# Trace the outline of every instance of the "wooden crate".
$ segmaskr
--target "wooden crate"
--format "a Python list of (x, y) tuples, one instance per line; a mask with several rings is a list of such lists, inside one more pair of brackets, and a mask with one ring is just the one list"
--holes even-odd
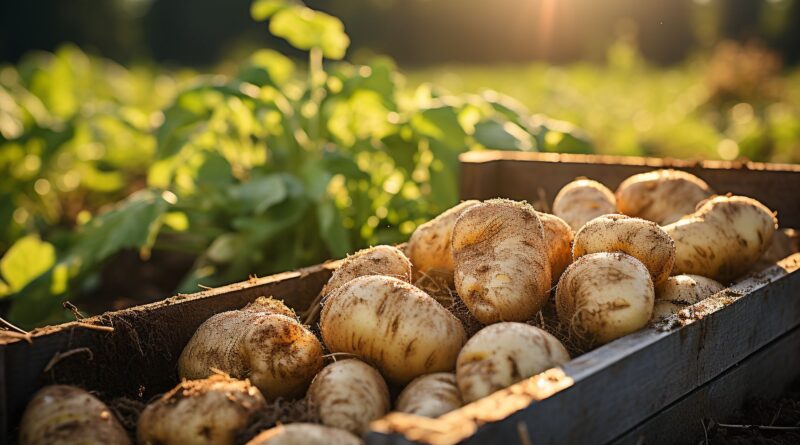
[[(544, 373), (434, 420), (394, 413), (374, 423), (366, 442), (376, 444), (435, 443), (640, 443), (690, 443), (703, 436), (701, 417), (724, 417), (753, 394), (777, 394), (800, 370), (800, 255), (796, 255), (696, 306), (694, 314), (672, 329), (645, 329), (576, 358), (561, 368)], [(179, 295), (163, 301), (34, 331), (29, 340), (0, 337), (0, 444), (11, 441), (25, 405), (35, 390), (48, 382), (72, 383), (100, 392), (105, 401), (120, 396), (147, 398), (169, 389), (175, 382), (177, 356), (199, 324), (215, 313), (241, 307), (261, 295), (275, 295), (300, 312), (309, 306), (339, 262), (325, 264), (189, 295)], [(800, 167), (762, 164), (690, 163), (637, 158), (617, 158), (484, 152), (466, 155), (462, 160), (462, 197), (483, 199), (500, 196), (548, 203), (561, 186), (578, 176), (588, 176), (614, 187), (627, 176), (665, 165), (685, 169), (705, 179), (713, 188), (756, 197), (778, 212), (783, 226), (800, 228)], [(95, 326), (113, 326), (113, 332), (97, 330)]]

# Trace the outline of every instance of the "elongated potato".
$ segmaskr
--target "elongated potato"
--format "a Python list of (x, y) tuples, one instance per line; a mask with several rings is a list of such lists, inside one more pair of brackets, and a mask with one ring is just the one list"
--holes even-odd
[(346, 431), (321, 425), (309, 423), (292, 423), (294, 424), (279, 425), (268, 430), (263, 431), (246, 443), (246, 445), (363, 445), (363, 441), (357, 437)]
[(769, 246), (777, 226), (777, 220), (771, 211), (761, 203), (751, 198), (740, 196), (717, 196), (702, 203), (695, 213), (663, 228), (672, 237), (676, 246), (676, 258), (673, 274), (692, 274), (704, 276), (726, 284), (748, 270), (751, 266), (755, 264)]
[(482, 323), (489, 324), (501, 321), (523, 321), (529, 319), (546, 303), (551, 285), (550, 263), (542, 224), (534, 209), (528, 203), (499, 199), (493, 199), (469, 208), (459, 217), (453, 230), (452, 246), (455, 263), (455, 283), (456, 291), (472, 314)]
[(678, 275), (669, 278), (666, 282), (655, 288), (656, 296), (652, 319), (653, 321), (675, 313), (688, 306), (696, 303), (724, 289), (723, 285), (716, 281), (708, 278), (697, 275)]
[(711, 196), (714, 192), (703, 180), (687, 172), (669, 169), (662, 169), (631, 176), (621, 183), (616, 192), (616, 201), (619, 211), (627, 215), (645, 219), (663, 225), (669, 224), (678, 220), (684, 216), (694, 212), (697, 204)]
[(335, 362), (324, 368), (314, 379), (307, 394), (307, 398), (318, 411), (321, 420), (324, 425), (345, 430), (360, 436), (368, 431), (370, 422), (384, 415), (389, 410), (390, 404), (388, 387), (379, 372), (369, 365), (357, 359), (347, 359)]
[(622, 252), (632, 256), (642, 262), (650, 272), (654, 285), (658, 285), (666, 281), (672, 271), (675, 262), (676, 252), (675, 244), (668, 234), (654, 222), (617, 214), (599, 216), (588, 222), (576, 233), (572, 252), (575, 259), (588, 254), (602, 252)]
[(654, 287), (648, 270), (642, 262), (633, 257), (623, 253), (610, 253), (602, 252), (582, 256), (570, 265), (562, 276), (557, 286), (556, 297), (556, 308), (559, 319), (569, 327), (572, 333), (586, 344), (603, 344), (643, 328), (651, 318), (654, 305)]
[(444, 212), (430, 221), (417, 227), (411, 236), (405, 250), (413, 266), (416, 275), (425, 274), (441, 277), (448, 283), (453, 284), (454, 262), (451, 247), (451, 241), (453, 228), (458, 217), (466, 210), (480, 203), (480, 201), (467, 200)]
[(402, 251), (392, 246), (380, 245), (361, 250), (345, 259), (342, 264), (333, 274), (323, 289), (322, 295), (328, 295), (349, 281), (360, 276), (379, 275), (391, 276), (410, 283), (412, 272), (412, 264)]
[(472, 337), (464, 346), (459, 354), (456, 369), (456, 381), (464, 402), (468, 403), (479, 399), (524, 379), (565, 363), (570, 360), (569, 354), (561, 343), (554, 337), (542, 329), (522, 323), (504, 322), (487, 326)]
[(262, 297), (241, 310), (224, 312), (211, 317), (199, 327), (183, 351), (178, 362), (179, 377), (189, 379), (198, 379), (211, 376), (216, 368), (236, 378), (247, 378), (269, 398), (298, 396), (303, 393), (314, 376), (323, 366), (322, 345), (313, 333), (296, 319), (293, 312), (277, 300)]
[(414, 286), (395, 278), (375, 275), (356, 278), (343, 285), (323, 302), (320, 326), (324, 342), (331, 352), (345, 352), (354, 354), (377, 366), (384, 376), (395, 382), (403, 384), (418, 376), (433, 372), (453, 370), (458, 352), (466, 339), (463, 326), (454, 316), (432, 298)]
[(63, 385), (51, 385), (43, 388), (36, 393), (27, 405), (21, 421), (19, 441), (20, 445), (48, 445), (53, 444), (76, 445), (108, 444), (113, 445), (129, 445), (131, 442), (127, 434), (116, 418), (105, 404), (85, 390), (73, 386)]
[(397, 398), (395, 409), (399, 411), (425, 417), (435, 418), (441, 415), (454, 410), (462, 406), (462, 400), (456, 382), (455, 373), (434, 373), (418, 377), (410, 382)]
[(215, 375), (207, 379), (184, 381), (156, 401), (148, 405), (142, 413), (137, 424), (137, 433), (138, 443), (143, 445), (216, 444), (223, 445), (235, 443), (236, 434), (248, 426), (255, 418), (258, 412), (266, 408), (266, 403), (258, 389), (247, 381), (233, 379), (222, 375)]
[(564, 220), (574, 231), (578, 231), (586, 222), (599, 216), (607, 214), (617, 213), (616, 201), (613, 193), (601, 183), (590, 179), (576, 179), (563, 187), (556, 196), (553, 203), (553, 214)]
[(548, 256), (551, 272), (551, 284), (555, 285), (562, 274), (572, 261), (572, 246), (574, 235), (572, 228), (562, 219), (554, 215), (537, 211), (537, 215), (542, 223), (548, 252)]

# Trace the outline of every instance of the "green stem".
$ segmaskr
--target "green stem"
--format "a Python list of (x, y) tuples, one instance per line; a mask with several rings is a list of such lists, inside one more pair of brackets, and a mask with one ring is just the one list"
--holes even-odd
[(319, 148), (322, 144), (319, 139), (320, 135), (320, 123), (321, 103), (325, 95), (324, 83), (325, 75), (323, 64), (323, 54), (321, 48), (315, 47), (310, 49), (309, 58), (309, 79), (310, 99), (316, 106), (316, 111), (309, 120), (309, 137), (313, 146)]

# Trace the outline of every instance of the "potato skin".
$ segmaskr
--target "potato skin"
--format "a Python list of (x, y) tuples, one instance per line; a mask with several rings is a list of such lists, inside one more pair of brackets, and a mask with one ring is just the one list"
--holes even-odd
[(418, 376), (432, 372), (453, 370), (459, 349), (467, 339), (463, 326), (454, 316), (427, 294), (413, 285), (392, 277), (374, 275), (356, 278), (339, 288), (323, 302), (320, 325), (323, 341), (331, 352), (345, 352), (354, 354), (373, 364), (390, 380), (403, 384)]
[(601, 215), (617, 213), (616, 200), (614, 195), (609, 189), (599, 182), (589, 179), (576, 179), (563, 187), (556, 196), (553, 202), (553, 214), (563, 219), (574, 231), (578, 231), (585, 223)]
[(800, 238), (796, 230), (789, 228), (776, 230), (768, 247), (759, 259), (757, 263), (750, 269), (753, 272), (758, 272), (799, 251), (798, 241)]
[(81, 444), (94, 444), (129, 445), (131, 442), (126, 432), (113, 414), (105, 404), (85, 390), (70, 385), (50, 385), (39, 390), (29, 402), (21, 420), (19, 441), (20, 445)]
[(456, 370), (456, 378), (458, 387), (465, 403), (472, 402), (524, 379), (565, 363), (570, 360), (569, 354), (561, 343), (554, 337), (542, 329), (522, 323), (504, 322), (487, 326), (472, 337), (465, 345), (459, 353)]
[(328, 295), (349, 281), (360, 276), (375, 275), (391, 276), (407, 282), (411, 282), (412, 270), (412, 264), (403, 252), (395, 247), (386, 245), (380, 245), (361, 250), (352, 255), (348, 256), (334, 273), (322, 290), (322, 296)]
[(676, 246), (676, 258), (673, 274), (694, 274), (710, 278), (725, 284), (742, 274), (755, 264), (769, 246), (777, 226), (777, 220), (771, 211), (761, 203), (751, 198), (740, 196), (717, 196), (702, 203), (695, 213), (663, 228), (672, 237)]
[(378, 371), (369, 365), (357, 359), (347, 359), (334, 362), (323, 369), (314, 379), (307, 394), (307, 398), (318, 409), (321, 421), (324, 425), (348, 431), (359, 436), (369, 431), (369, 423), (385, 414), (389, 410), (390, 404), (388, 388), (383, 378)]
[(406, 254), (413, 264), (415, 275), (427, 274), (441, 277), (448, 283), (453, 284), (454, 261), (451, 249), (451, 241), (453, 228), (457, 219), (464, 211), (481, 203), (476, 200), (467, 200), (447, 210), (428, 222), (418, 226), (411, 236), (405, 249)]
[(399, 411), (425, 417), (435, 418), (441, 415), (459, 408), (463, 403), (456, 382), (455, 373), (434, 373), (421, 376), (410, 382), (397, 398), (395, 409)]
[(642, 262), (650, 272), (654, 285), (658, 285), (666, 281), (671, 273), (675, 262), (676, 252), (675, 244), (668, 234), (654, 222), (617, 214), (599, 216), (588, 222), (576, 233), (572, 252), (575, 259), (588, 254), (600, 252), (622, 252), (632, 256)]
[(222, 375), (215, 375), (207, 379), (184, 381), (156, 401), (148, 405), (140, 416), (137, 427), (138, 443), (142, 445), (213, 444), (227, 445), (235, 443), (237, 433), (248, 426), (258, 412), (266, 408), (266, 403), (258, 389), (247, 381), (233, 379)]
[(661, 169), (645, 173), (634, 175), (623, 181), (618, 187), (615, 195), (617, 206), (620, 212), (629, 216), (641, 218), (663, 225), (669, 224), (678, 220), (684, 216), (693, 213), (698, 203), (711, 196), (714, 192), (703, 180), (687, 172), (670, 169)]
[(304, 392), (315, 375), (323, 366), (323, 346), (313, 333), (294, 318), (294, 313), (276, 300), (261, 297), (254, 303), (241, 310), (229, 311), (214, 315), (200, 326), (184, 349), (178, 361), (179, 377), (189, 379), (201, 379), (214, 374), (212, 368), (220, 370), (236, 378), (247, 378), (269, 398), (298, 396)]
[(655, 288), (656, 298), (652, 318), (652, 320), (657, 320), (675, 313), (688, 306), (696, 303), (726, 288), (720, 283), (711, 279), (697, 275), (678, 275), (669, 278), (666, 282)]
[(654, 287), (648, 270), (642, 262), (627, 254), (602, 252), (585, 255), (579, 258), (569, 266), (562, 276), (557, 286), (556, 297), (556, 308), (559, 319), (570, 327), (571, 332), (586, 344), (591, 345), (603, 344), (638, 330), (646, 326), (651, 317), (654, 304)]
[(455, 262), (455, 289), (475, 318), (485, 325), (503, 321), (523, 321), (529, 319), (546, 303), (551, 285), (550, 263), (542, 224), (534, 209), (528, 203), (499, 199), (493, 199), (469, 208), (458, 218), (453, 231), (452, 246)]
[(346, 431), (321, 425), (309, 423), (291, 423), (293, 424), (279, 425), (267, 430), (263, 431), (246, 443), (246, 445), (363, 445), (364, 442), (359, 438)]
[(540, 212), (536, 213), (542, 223), (548, 252), (548, 257), (551, 270), (551, 284), (555, 285), (562, 274), (572, 261), (572, 245), (574, 237), (574, 233), (572, 229), (563, 219), (551, 214)]

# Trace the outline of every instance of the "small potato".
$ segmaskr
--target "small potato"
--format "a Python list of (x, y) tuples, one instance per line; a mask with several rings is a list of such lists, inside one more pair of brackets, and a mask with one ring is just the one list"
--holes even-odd
[(587, 254), (602, 252), (622, 252), (632, 256), (645, 264), (656, 286), (666, 281), (670, 275), (675, 261), (676, 251), (675, 244), (668, 234), (654, 222), (617, 214), (599, 216), (588, 222), (576, 233), (573, 245), (573, 257), (576, 259)]
[(472, 337), (464, 346), (459, 354), (456, 369), (456, 381), (464, 402), (468, 403), (484, 397), (524, 379), (561, 365), (570, 360), (569, 354), (561, 343), (554, 337), (542, 329), (522, 323), (504, 322), (487, 326)]
[(761, 203), (751, 198), (740, 196), (718, 196), (701, 203), (696, 212), (674, 223), (668, 225), (663, 228), (675, 240), (676, 250), (676, 258), (673, 274), (694, 274), (710, 278), (725, 284), (747, 271), (756, 263), (769, 246), (777, 226), (777, 220), (771, 211)]
[(215, 375), (207, 379), (184, 381), (144, 409), (138, 421), (137, 432), (138, 443), (143, 445), (216, 444), (224, 445), (235, 443), (237, 433), (246, 428), (255, 418), (259, 411), (266, 409), (266, 403), (258, 389), (247, 381), (233, 379), (222, 375)]
[(652, 320), (657, 320), (676, 313), (687, 306), (694, 304), (724, 289), (724, 286), (717, 281), (697, 275), (678, 275), (669, 278), (666, 282), (655, 288), (656, 296)]
[(75, 445), (129, 445), (131, 442), (126, 432), (106, 405), (88, 392), (77, 387), (65, 385), (51, 385), (43, 388), (36, 393), (28, 404), (21, 420), (19, 440), (20, 445), (48, 445), (52, 444)]
[(556, 196), (553, 203), (553, 214), (563, 219), (574, 231), (578, 231), (586, 222), (599, 216), (607, 214), (617, 213), (616, 201), (613, 193), (601, 183), (590, 179), (576, 179), (563, 187)]
[(548, 256), (551, 270), (551, 284), (555, 285), (562, 274), (572, 261), (572, 251), (571, 251), (574, 234), (573, 230), (563, 219), (551, 214), (540, 212), (536, 213), (542, 223), (548, 252)]
[(593, 345), (603, 344), (638, 330), (646, 326), (652, 315), (654, 304), (654, 288), (649, 272), (643, 263), (635, 258), (623, 253), (610, 253), (602, 252), (582, 256), (570, 265), (562, 276), (557, 286), (556, 297), (556, 308), (559, 319), (568, 326), (573, 333), (586, 344)]
[(347, 359), (335, 362), (324, 368), (314, 379), (307, 394), (307, 398), (318, 411), (321, 420), (324, 425), (345, 430), (360, 436), (368, 431), (370, 422), (384, 415), (389, 410), (390, 404), (388, 387), (379, 372), (372, 367), (357, 359)]
[(359, 438), (346, 431), (335, 428), (309, 423), (291, 423), (293, 424), (279, 425), (264, 431), (259, 434), (246, 443), (246, 445), (363, 445), (363, 441)]
[(443, 278), (448, 283), (453, 284), (454, 262), (451, 247), (451, 241), (453, 228), (458, 217), (466, 210), (480, 203), (480, 201), (467, 200), (444, 212), (430, 221), (417, 227), (411, 236), (406, 247), (405, 251), (412, 263), (416, 275), (425, 274)]
[(453, 231), (452, 246), (455, 263), (455, 289), (475, 318), (485, 325), (502, 321), (523, 321), (532, 317), (547, 302), (551, 285), (551, 274), (546, 241), (542, 224), (534, 209), (528, 203), (499, 199), (493, 199), (469, 208), (458, 219)]
[(224, 312), (211, 317), (199, 327), (184, 349), (178, 361), (179, 377), (189, 379), (199, 379), (211, 376), (216, 368), (236, 378), (247, 378), (269, 398), (298, 396), (303, 393), (314, 376), (323, 366), (323, 352), (322, 345), (314, 334), (297, 320), (291, 310), (277, 300), (261, 297), (244, 309)]
[(663, 169), (631, 176), (621, 183), (616, 192), (616, 200), (619, 211), (629, 216), (641, 218), (663, 225), (669, 224), (678, 220), (684, 216), (694, 212), (697, 204), (713, 194), (713, 190), (701, 179), (687, 172), (669, 169)]
[(410, 261), (402, 251), (392, 246), (380, 245), (361, 250), (354, 254), (347, 257), (333, 274), (321, 292), (323, 296), (328, 295), (349, 281), (360, 276), (377, 275), (391, 276), (410, 283), (412, 272), (412, 266)]
[(434, 373), (418, 377), (410, 382), (397, 398), (395, 410), (425, 417), (435, 418), (441, 415), (454, 410), (462, 406), (461, 396), (457, 386), (455, 374), (451, 373)]
[(386, 377), (394, 382), (404, 384), (416, 377), (427, 373), (452, 370), (459, 350), (467, 339), (463, 326), (454, 316), (427, 294), (413, 285), (392, 277), (374, 275), (356, 278), (343, 285), (323, 302), (320, 325), (323, 340), (331, 352), (345, 352), (354, 354), (377, 366)]

